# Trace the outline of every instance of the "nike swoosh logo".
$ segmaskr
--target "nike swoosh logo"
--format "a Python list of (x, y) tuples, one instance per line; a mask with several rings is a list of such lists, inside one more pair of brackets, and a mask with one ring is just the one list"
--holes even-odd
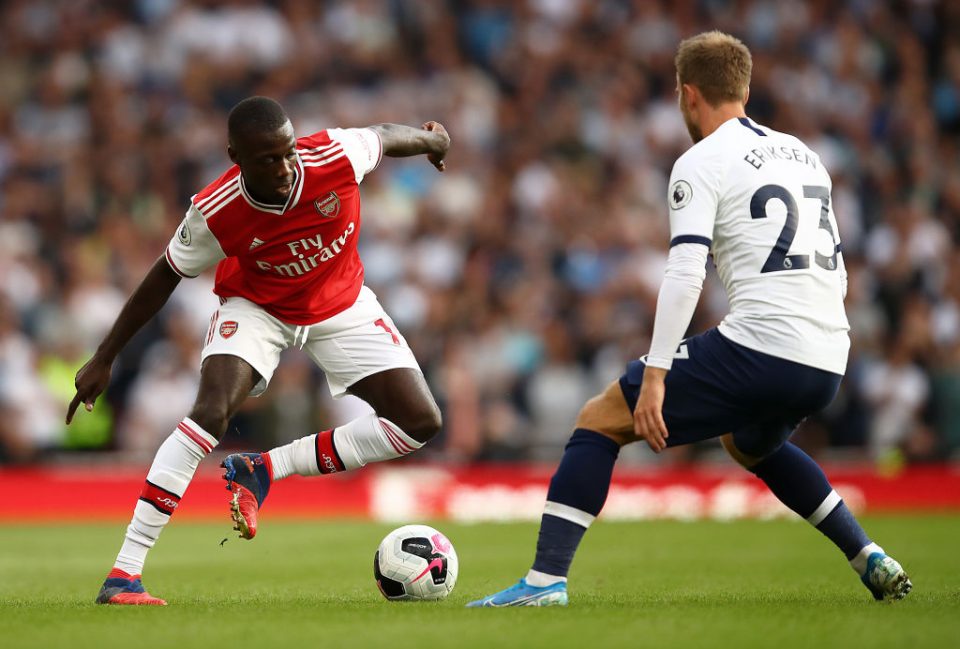
[(432, 569), (435, 567), (438, 568), (442, 568), (443, 564), (442, 559), (432, 559), (426, 569), (417, 576), (413, 581), (417, 581), (428, 573)]
[(502, 603), (496, 603), (493, 597), (483, 602), (482, 607), (506, 607), (535, 605), (539, 606), (539, 603), (533, 604), (540, 601), (553, 601), (556, 597), (557, 591), (547, 593), (535, 593)]
[(497, 603), (492, 599), (484, 603), (484, 607), (501, 607), (522, 606), (539, 598), (542, 594), (534, 594), (513, 600), (500, 604)]

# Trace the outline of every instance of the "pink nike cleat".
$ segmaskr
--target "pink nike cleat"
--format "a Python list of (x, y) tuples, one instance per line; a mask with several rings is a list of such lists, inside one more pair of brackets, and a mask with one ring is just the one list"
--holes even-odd
[(163, 606), (167, 605), (167, 601), (155, 597), (146, 592), (141, 580), (141, 575), (130, 575), (120, 569), (114, 568), (110, 572), (104, 582), (96, 599), (96, 603), (100, 604), (121, 605), (148, 605)]

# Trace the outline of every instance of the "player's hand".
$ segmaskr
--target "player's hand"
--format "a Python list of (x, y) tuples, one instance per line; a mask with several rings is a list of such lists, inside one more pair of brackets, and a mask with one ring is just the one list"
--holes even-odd
[(444, 158), (450, 146), (450, 138), (444, 126), (438, 122), (434, 121), (429, 121), (422, 125), (423, 129), (436, 134), (439, 136), (438, 143), (435, 151), (427, 154), (427, 159), (439, 172), (443, 172), (445, 168)]
[(66, 424), (70, 424), (78, 407), (82, 403), (88, 412), (92, 410), (97, 397), (105, 390), (109, 383), (112, 369), (112, 360), (104, 360), (95, 355), (78, 371), (75, 380), (76, 393), (69, 405), (65, 420)]
[(658, 453), (666, 448), (669, 434), (662, 415), (662, 410), (665, 394), (665, 387), (664, 380), (668, 370), (648, 366), (645, 370), (638, 401), (633, 414), (634, 422), (634, 431), (637, 437), (645, 440), (653, 451)]

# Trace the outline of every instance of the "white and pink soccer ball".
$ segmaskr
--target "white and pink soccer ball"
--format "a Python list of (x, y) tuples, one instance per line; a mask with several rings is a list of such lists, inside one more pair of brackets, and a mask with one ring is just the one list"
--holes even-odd
[(445, 598), (453, 590), (458, 574), (458, 557), (450, 541), (440, 531), (425, 525), (406, 525), (389, 533), (380, 544), (374, 558), (374, 576), (381, 593), (389, 600), (437, 600)]

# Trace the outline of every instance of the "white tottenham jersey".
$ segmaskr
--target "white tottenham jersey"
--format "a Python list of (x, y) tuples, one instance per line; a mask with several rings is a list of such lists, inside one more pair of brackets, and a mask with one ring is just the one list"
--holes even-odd
[(832, 183), (817, 154), (796, 137), (757, 125), (745, 117), (730, 119), (680, 157), (673, 167), (669, 188), (671, 246), (683, 243), (702, 243), (708, 246), (730, 303), (730, 312), (719, 325), (720, 332), (732, 341), (764, 353), (839, 374), (845, 373), (849, 347), (848, 324), (843, 304), (843, 267), (837, 225), (831, 202)]

